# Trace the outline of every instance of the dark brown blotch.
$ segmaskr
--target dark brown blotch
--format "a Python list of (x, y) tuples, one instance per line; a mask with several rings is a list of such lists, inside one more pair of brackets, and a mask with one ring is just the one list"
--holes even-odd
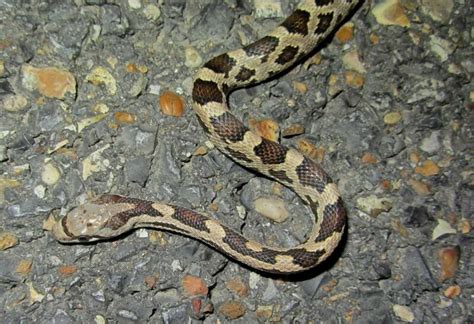
[(326, 184), (331, 182), (331, 180), (323, 170), (314, 162), (310, 160), (305, 156), (302, 162), (296, 169), (296, 172), (300, 181), (302, 185), (311, 187), (315, 189), (320, 193), (324, 191)]
[(243, 82), (247, 81), (254, 76), (255, 76), (256, 72), (254, 69), (250, 69), (245, 67), (242, 67), (239, 72), (236, 76), (236, 80)]
[(249, 163), (253, 162), (251, 159), (247, 157), (244, 153), (237, 151), (233, 150), (230, 148), (226, 147), (225, 150), (231, 157), (237, 160)]
[(208, 219), (207, 217), (190, 210), (184, 208), (178, 207), (176, 207), (172, 217), (173, 218), (180, 221), (182, 223), (193, 228), (197, 229), (201, 231), (209, 232), (209, 230), (205, 223)]
[(207, 81), (200, 79), (195, 80), (193, 89), (192, 93), (192, 97), (194, 101), (201, 105), (205, 105), (210, 102), (224, 103), (224, 93), (219, 88), (217, 83), (212, 81)]
[(318, 17), (318, 22), (317, 27), (315, 31), (315, 34), (323, 34), (327, 32), (330, 26), (334, 16), (333, 13), (328, 13), (324, 14), (319, 14)]
[(206, 63), (205, 63), (204, 67), (208, 68), (215, 72), (219, 74), (224, 74), (227, 78), (229, 73), (235, 65), (235, 59), (232, 58), (228, 56), (229, 55), (225, 53), (213, 58)]
[(281, 52), (275, 62), (281, 65), (284, 65), (289, 63), (293, 60), (294, 60), (298, 53), (298, 47), (292, 46), (286, 46)]
[(279, 39), (275, 37), (271, 36), (266, 36), (243, 48), (248, 56), (257, 56), (262, 58), (262, 62), (265, 62), (267, 59), (269, 54), (273, 53), (277, 47), (279, 43)]
[(324, 249), (319, 251), (311, 252), (301, 248), (297, 248), (289, 250), (285, 253), (281, 254), (287, 255), (293, 257), (293, 263), (298, 265), (306, 269), (308, 269), (314, 266), (320, 262), (320, 257), (327, 253)]
[(284, 163), (288, 149), (278, 143), (262, 138), (262, 142), (254, 147), (254, 152), (261, 160), (263, 164), (279, 164)]
[(211, 118), (211, 123), (216, 133), (222, 138), (229, 141), (234, 142), (241, 141), (244, 137), (244, 135), (248, 130), (238, 119), (229, 112), (226, 112), (219, 116)]
[(162, 214), (152, 206), (153, 202), (133, 198), (121, 197), (124, 199), (116, 203), (125, 203), (134, 204), (134, 207), (127, 210), (119, 213), (110, 218), (107, 222), (104, 227), (114, 230), (118, 229), (127, 223), (133, 218), (143, 215), (147, 215), (155, 217), (162, 217)]
[(342, 233), (344, 229), (346, 222), (346, 212), (341, 198), (339, 198), (336, 203), (325, 206), (322, 217), (323, 219), (321, 225), (319, 234), (315, 240), (315, 242), (319, 242), (323, 241), (329, 237), (334, 232)]
[(277, 170), (279, 171), (274, 170), (270, 170), (269, 172), (271, 176), (282, 182), (290, 184), (293, 183), (293, 180), (287, 176), (286, 171), (282, 170)]
[(335, 3), (334, 2), (334, 0), (315, 0), (316, 7), (317, 6), (323, 6), (327, 5)]
[(311, 15), (307, 11), (301, 10), (300, 9), (295, 11), (281, 24), (281, 26), (286, 28), (289, 33), (296, 34), (307, 35), (308, 33), (308, 24), (310, 16)]

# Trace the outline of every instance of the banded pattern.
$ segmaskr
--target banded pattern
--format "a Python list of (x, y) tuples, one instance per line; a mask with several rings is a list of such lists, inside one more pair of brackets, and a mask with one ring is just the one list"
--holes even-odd
[(305, 242), (293, 248), (270, 247), (248, 239), (235, 231), (206, 216), (190, 210), (168, 204), (114, 195), (106, 195), (73, 209), (50, 229), (55, 238), (62, 242), (93, 241), (116, 236), (137, 227), (150, 227), (174, 232), (192, 237), (251, 267), (263, 271), (286, 274), (304, 271), (314, 267), (327, 258), (337, 246), (344, 232), (346, 213), (337, 188), (321, 167), (295, 150), (260, 137), (251, 131), (228, 110), (227, 97), (231, 90), (260, 82), (287, 69), (317, 46), (348, 14), (356, 5), (359, 0), (303, 0), (289, 17), (266, 36), (245, 47), (219, 55), (206, 63), (195, 75), (192, 95), (193, 105), (199, 122), (217, 148), (239, 163), (276, 180), (290, 188), (310, 206), (314, 214), (314, 225)]

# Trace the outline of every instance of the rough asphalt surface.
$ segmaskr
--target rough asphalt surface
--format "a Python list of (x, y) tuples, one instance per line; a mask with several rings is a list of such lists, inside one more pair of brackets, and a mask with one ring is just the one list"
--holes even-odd
[[(168, 233), (140, 230), (112, 241), (83, 245), (61, 245), (42, 229), (47, 216), (59, 216), (88, 199), (107, 192), (171, 202), (210, 214), (248, 236), (273, 245), (291, 246), (304, 239), (311, 222), (308, 211), (291, 191), (236, 165), (209, 144), (189, 104), (193, 72), (209, 58), (258, 39), (290, 13), (297, 1), (203, 0), (103, 0), (31, 1), (0, 0), (0, 323), (226, 323), (278, 322), (287, 323), (474, 323), (474, 267), (473, 196), (474, 24), (473, 2), (466, 0), (392, 0), (364, 1), (344, 27), (315, 53), (288, 73), (253, 88), (238, 90), (229, 99), (236, 116), (321, 162), (340, 188), (350, 220), (346, 236), (333, 258), (310, 273), (287, 278), (272, 277), (247, 269), (194, 240)], [(180, 100), (186, 103), (182, 117), (179, 110)]]

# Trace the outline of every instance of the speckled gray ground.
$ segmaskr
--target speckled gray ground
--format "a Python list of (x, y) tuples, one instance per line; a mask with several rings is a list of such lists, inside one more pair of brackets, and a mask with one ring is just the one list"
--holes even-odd
[[(473, 322), (474, 267), (473, 202), (473, 111), (474, 107), (473, 4), (467, 0), (442, 1), (402, 0), (410, 26), (381, 25), (370, 10), (380, 1), (366, 1), (353, 16), (354, 38), (344, 42), (332, 38), (319, 53), (284, 76), (253, 88), (236, 91), (231, 98), (232, 108), (242, 120), (272, 118), (283, 130), (295, 124), (304, 124), (305, 133), (280, 140), (294, 146), (303, 138), (326, 151), (322, 165), (339, 184), (349, 214), (349, 229), (335, 257), (312, 273), (284, 279), (258, 274), (229, 260), (200, 243), (179, 236), (140, 231), (110, 242), (88, 245), (61, 245), (41, 228), (48, 214), (61, 214), (92, 196), (110, 192), (172, 202), (211, 214), (253, 238), (273, 244), (290, 245), (302, 240), (310, 221), (298, 199), (288, 190), (273, 187), (272, 182), (240, 167), (210, 147), (204, 155), (193, 153), (207, 141), (189, 105), (181, 118), (166, 116), (159, 110), (158, 97), (165, 89), (181, 94), (188, 104), (192, 75), (200, 61), (258, 38), (288, 14), (296, 1), (269, 1), (283, 11), (277, 18), (260, 18), (270, 13), (255, 10), (253, 2), (230, 0), (124, 0), (26, 1), (0, 0), (0, 247), (0, 323), (122, 323), (135, 322), (168, 323), (203, 322), (273, 322), (296, 323), (318, 322), (390, 323), (394, 322), (459, 323)], [(58, 69), (72, 74), (78, 85), (59, 99), (25, 80), (29, 67)], [(278, 191), (291, 217), (279, 225), (256, 214), (254, 200), (263, 197), (278, 199)], [(186, 294), (186, 274), (201, 278), (210, 291), (195, 297)], [(454, 263), (455, 272), (440, 261), (440, 255)], [(352, 74), (364, 80), (362, 87), (348, 79)], [(295, 90), (294, 81), (304, 83), (308, 92)], [(97, 66), (108, 71), (109, 75), (92, 75)], [(133, 119), (128, 123), (117, 112), (130, 113)], [(343, 55), (356, 52), (355, 60), (343, 61)]]

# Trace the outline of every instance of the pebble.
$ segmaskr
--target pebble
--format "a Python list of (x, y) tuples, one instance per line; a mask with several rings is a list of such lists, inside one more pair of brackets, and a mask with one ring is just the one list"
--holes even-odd
[(427, 196), (431, 194), (432, 193), (429, 185), (421, 181), (414, 179), (409, 179), (407, 183), (418, 195), (423, 196)]
[(280, 1), (268, 0), (254, 0), (255, 13), (255, 17), (258, 18), (268, 18), (281, 17), (283, 16), (283, 12), (281, 7), (281, 3)]
[(457, 232), (456, 231), (449, 223), (444, 220), (440, 218), (439, 217), (437, 226), (434, 229), (432, 233), (432, 241), (434, 241), (439, 238), (445, 235), (450, 234), (454, 234)]
[(433, 20), (444, 23), (448, 23), (452, 12), (454, 7), (454, 0), (421, 0), (421, 7), (422, 11), (425, 15), (429, 15)]
[(28, 101), (26, 97), (22, 95), (18, 94), (16, 95), (7, 95), (2, 101), (2, 106), (6, 111), (13, 112), (19, 112), (23, 110), (27, 107), (28, 103)]
[(272, 220), (278, 223), (285, 221), (289, 215), (287, 210), (285, 206), (285, 202), (283, 200), (275, 198), (259, 198), (255, 200), (254, 205), (255, 211)]
[(169, 116), (181, 117), (184, 112), (184, 101), (181, 96), (178, 95), (173, 92), (169, 91), (164, 91), (161, 95), (159, 99), (159, 103), (160, 107), (162, 113)]
[(306, 94), (308, 90), (308, 88), (306, 84), (302, 82), (294, 81), (293, 83), (293, 87), (295, 90), (296, 91), (301, 94)]
[(443, 293), (444, 296), (449, 298), (451, 299), (456, 297), (460, 295), (461, 293), (461, 287), (458, 285), (452, 285), (445, 289), (445, 290)]
[(143, 11), (146, 18), (151, 21), (157, 21), (161, 16), (161, 12), (160, 8), (153, 4), (150, 4), (146, 5)]
[(391, 113), (387, 113), (384, 117), (384, 123), (388, 125), (394, 125), (398, 123), (401, 119), (402, 115), (398, 112), (389, 112)]
[(273, 315), (273, 306), (271, 305), (258, 305), (256, 310), (255, 311), (255, 315), (260, 319), (266, 320), (270, 319)]
[(240, 302), (238, 301), (228, 301), (221, 304), (218, 309), (218, 313), (226, 317), (227, 319), (232, 320), (242, 317), (245, 314), (246, 310), (245, 306)]
[(187, 275), (183, 277), (182, 281), (182, 285), (186, 296), (206, 296), (208, 293), (208, 288), (204, 281), (200, 278), (195, 276), (189, 275)]
[[(365, 74), (367, 71), (364, 66), (360, 60), (360, 58), (359, 54), (357, 50), (351, 50), (343, 55), (342, 60), (343, 63), (346, 69), (354, 71), (360, 74)], [(363, 86), (363, 81), (362, 84)]]
[(232, 278), (232, 279), (226, 282), (226, 288), (234, 292), (240, 297), (244, 297), (248, 295), (249, 291), (249, 287), (239, 278)]
[(361, 162), (364, 164), (376, 164), (378, 161), (376, 157), (372, 154), (367, 152), (366, 153), (365, 152), (361, 158)]
[(441, 269), (441, 274), (439, 278), (440, 282), (450, 279), (454, 277), (458, 268), (459, 264), (460, 255), (461, 251), (459, 246), (448, 246), (450, 247), (445, 247), (439, 250), (438, 254), (438, 258)]
[(357, 208), (374, 218), (378, 216), (381, 212), (387, 212), (391, 210), (393, 206), (393, 201), (389, 198), (380, 198), (375, 195), (368, 195), (370, 196), (362, 197), (358, 198), (356, 202)]
[(286, 138), (295, 136), (303, 134), (305, 131), (305, 129), (304, 125), (300, 124), (293, 124), (282, 130), (282, 137)]
[(63, 277), (68, 277), (72, 275), (77, 272), (77, 267), (74, 265), (63, 265), (58, 268), (58, 273)]
[(43, 170), (41, 176), (43, 182), (48, 185), (52, 185), (56, 184), (59, 180), (61, 176), (60, 172), (52, 163), (48, 163), (43, 166)]
[(112, 74), (104, 67), (98, 66), (93, 69), (86, 77), (85, 80), (91, 83), (96, 86), (104, 85), (108, 94), (111, 95), (115, 95), (117, 91), (116, 81)]
[(135, 9), (139, 9), (143, 6), (142, 5), (140, 0), (128, 0), (128, 4), (130, 8)]
[(336, 39), (338, 39), (340, 42), (345, 43), (349, 42), (353, 37), (354, 31), (354, 24), (351, 22), (347, 22), (339, 28), (335, 35)]
[(0, 232), (0, 251), (2, 251), (18, 245), (19, 241), (15, 234), (10, 232)]
[[(90, 126), (99, 122), (104, 119), (107, 115), (106, 113), (102, 113), (91, 117), (87, 117), (82, 119), (77, 122), (77, 132), (79, 133), (86, 128)], [(106, 107), (108, 106), (103, 105)]]
[(74, 97), (76, 93), (76, 81), (72, 73), (66, 70), (53, 67), (37, 68), (31, 65), (22, 65), (22, 83), (25, 88), (31, 91), (37, 90), (41, 94), (47, 97), (52, 98), (63, 99), (68, 92)]
[(119, 111), (114, 113), (114, 120), (115, 120), (117, 124), (132, 124), (136, 121), (136, 117), (133, 114), (126, 112)]
[(401, 321), (406, 322), (412, 323), (415, 319), (415, 317), (413, 313), (409, 307), (402, 305), (395, 304), (392, 307), (394, 313)]
[(106, 171), (110, 164), (109, 160), (103, 157), (102, 154), (103, 151), (109, 148), (109, 143), (101, 148), (93, 152), (82, 161), (82, 179), (85, 180), (91, 176), (94, 173)]
[(253, 119), (249, 119), (248, 123), (251, 130), (260, 136), (271, 141), (276, 142), (278, 141), (279, 135), (279, 127), (278, 123), (270, 119), (257, 120)]
[(198, 52), (194, 47), (187, 47), (185, 50), (185, 65), (190, 68), (196, 68), (201, 66), (203, 61), (202, 58)]
[(297, 143), (298, 150), (300, 150), (303, 154), (316, 161), (320, 163), (324, 160), (324, 158), (326, 151), (325, 149), (321, 147), (317, 147), (308, 140), (306, 139), (299, 139)]
[(448, 59), (450, 54), (451, 54), (455, 51), (456, 47), (451, 42), (444, 39), (435, 35), (431, 35), (430, 38), (430, 43), (431, 51), (436, 54), (436, 55), (439, 59), (441, 63), (446, 62)]
[(22, 259), (17, 265), (15, 271), (15, 272), (20, 274), (24, 276), (29, 275), (27, 274), (31, 273), (33, 262), (30, 260), (26, 259)]
[(421, 143), (420, 149), (425, 152), (428, 153), (433, 154), (439, 151), (441, 147), (440, 140), (440, 132), (438, 131), (433, 131), (429, 136), (424, 138)]
[(374, 6), (372, 10), (372, 13), (375, 17), (378, 23), (382, 25), (395, 25), (403, 27), (410, 27), (410, 22), (408, 18), (402, 5), (399, 0), (383, 0), (383, 1)]
[(345, 74), (345, 80), (346, 84), (354, 88), (358, 89), (362, 88), (365, 82), (365, 80), (362, 74), (358, 72), (354, 71), (347, 71)]
[(440, 169), (436, 163), (431, 160), (427, 160), (423, 162), (421, 166), (417, 166), (415, 169), (415, 172), (422, 175), (426, 177), (437, 175), (439, 173)]
[(32, 283), (31, 282), (27, 282), (26, 284), (28, 288), (30, 304), (39, 303), (44, 299), (45, 295), (40, 293), (34, 288)]

